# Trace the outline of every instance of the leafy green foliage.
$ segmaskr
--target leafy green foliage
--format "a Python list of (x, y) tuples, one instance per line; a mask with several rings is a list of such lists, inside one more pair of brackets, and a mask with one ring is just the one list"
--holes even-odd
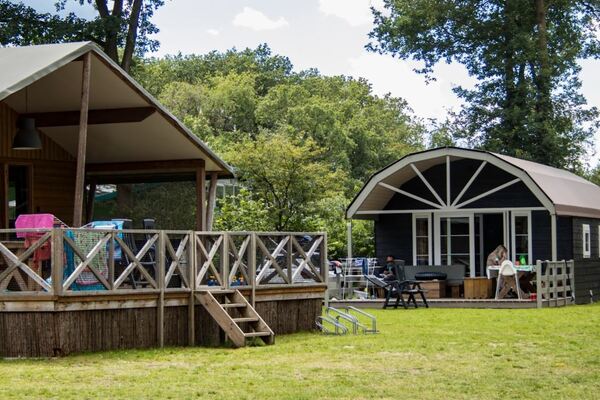
[(242, 188), (239, 193), (221, 198), (218, 202), (215, 215), (214, 231), (268, 231), (272, 229), (269, 223), (269, 212), (267, 206), (260, 197), (254, 196), (247, 188)]
[(376, 27), (370, 35), (373, 41), (369, 46), (371, 50), (390, 53), (403, 58), (412, 58), (424, 62), (421, 71), (429, 76), (438, 61), (457, 61), (480, 81), (474, 90), (455, 89), (467, 104), (454, 120), (453, 136), (475, 146), (556, 166), (578, 169), (598, 122), (598, 111), (594, 108), (588, 108), (580, 90), (578, 59), (600, 55), (597, 19), (600, 14), (600, 2), (581, 0), (490, 1), (472, 0), (458, 2), (447, 0), (385, 0), (385, 11), (375, 11)]
[(147, 52), (156, 50), (159, 43), (150, 36), (159, 31), (151, 21), (154, 11), (164, 4), (164, 0), (119, 0), (115, 1), (103, 0), (59, 0), (55, 2), (57, 11), (63, 10), (68, 2), (73, 1), (81, 5), (92, 4), (98, 13), (96, 17), (90, 20), (78, 17), (73, 12), (63, 17), (59, 14), (39, 13), (32, 7), (7, 0), (0, 0), (0, 44), (24, 45), (69, 42), (88, 40), (96, 43), (116, 62), (126, 71), (130, 71), (133, 55), (142, 56)]
[[(346, 224), (344, 212), (351, 198), (372, 173), (408, 153), (423, 148), (424, 126), (414, 118), (404, 100), (389, 96), (379, 97), (373, 95), (368, 82), (342, 76), (326, 77), (313, 70), (294, 73), (289, 59), (272, 53), (268, 46), (262, 45), (255, 49), (230, 50), (223, 53), (213, 52), (205, 55), (171, 56), (159, 59), (138, 60), (132, 69), (134, 76), (191, 129), (235, 167), (240, 183), (245, 189), (235, 196), (218, 200), (214, 229), (262, 230), (328, 231), (330, 256), (344, 256), (346, 249)], [(360, 221), (354, 224), (355, 254), (373, 255), (372, 223)]]

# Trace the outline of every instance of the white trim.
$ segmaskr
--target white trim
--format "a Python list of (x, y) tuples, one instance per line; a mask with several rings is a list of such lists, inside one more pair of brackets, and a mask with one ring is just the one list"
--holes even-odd
[(446, 156), (446, 206), (451, 206), (451, 175), (450, 160), (450, 156)]
[(514, 184), (521, 181), (520, 177), (510, 181), (493, 189), (490, 190), (463, 202), (455, 206), (458, 208), (461, 208), (468, 204), (469, 204), (482, 198), (490, 195), (501, 190)]
[(515, 264), (516, 260), (516, 245), (515, 222), (515, 217), (520, 217), (524, 216), (527, 217), (527, 238), (528, 250), (527, 264), (533, 264), (532, 243), (532, 224), (531, 211), (513, 211), (511, 214), (511, 230), (510, 234), (511, 238), (511, 259)]
[(427, 224), (428, 234), (427, 232), (428, 240), (428, 264), (431, 264), (432, 258), (432, 229), (431, 213), (424, 213), (418, 214), (412, 214), (412, 226), (413, 260), (413, 265), (417, 265), (417, 257), (416, 234), (416, 219), (427, 219)]
[(434, 196), (439, 203), (440, 206), (442, 207), (446, 205), (444, 202), (435, 190), (425, 178), (419, 170), (415, 165), (411, 163), (410, 165), (413, 170), (426, 186), (429, 190)]
[[(582, 224), (582, 246), (583, 246), (582, 250), (583, 258), (590, 258), (591, 256), (591, 236), (590, 225), (588, 224)], [(587, 236), (588, 240), (586, 240), (586, 234), (587, 232)], [(587, 247), (587, 252), (586, 250)]]
[(392, 186), (383, 182), (379, 182), (379, 185), (383, 187), (396, 192), (404, 195), (431, 206), (438, 208), (442, 208), (442, 206), (438, 204), (437, 204), (413, 194)]
[(487, 163), (487, 161), (483, 161), (478, 168), (458, 195), (457, 198), (453, 201), (452, 206), (456, 206), (456, 205), (469, 188), (480, 173), (483, 169)]
[(479, 213), (500, 213), (511, 210), (518, 211), (546, 211), (546, 208), (542, 207), (519, 207), (513, 208), (508, 207), (504, 208), (469, 208), (463, 209), (451, 208), (429, 209), (401, 210), (372, 210), (358, 211), (355, 215), (376, 215), (399, 214), (408, 214), (417, 212), (445, 212), (464, 211)]
[(480, 263), (480, 276), (485, 276), (486, 274), (486, 267), (485, 263), (486, 259), (486, 254), (484, 254), (484, 246), (483, 215), (479, 214), (481, 215), (478, 215), (479, 221), (479, 241), (478, 246), (479, 244), (480, 255), (479, 259)]
[(459, 158), (472, 159), (486, 161), (492, 165), (496, 166), (515, 176), (520, 178), (527, 187), (542, 204), (544, 208), (552, 213), (556, 211), (554, 205), (550, 199), (539, 187), (525, 171), (491, 153), (466, 149), (450, 148), (440, 148), (407, 156), (377, 173), (373, 175), (361, 190), (349, 207), (346, 214), (349, 219), (355, 214), (379, 182), (412, 163), (425, 160), (448, 156)]
[[(434, 225), (436, 238), (435, 243), (434, 256), (436, 265), (441, 265), (441, 218), (468, 218), (469, 224), (469, 273), (471, 277), (476, 277), (475, 264), (475, 241), (474, 218), (474, 212), (434, 212)], [(446, 233), (447, 241), (447, 255), (449, 256), (452, 254), (451, 249), (451, 229), (450, 224), (447, 224), (447, 235)], [(447, 264), (450, 260), (450, 257), (447, 257)]]
[(551, 219), (551, 250), (552, 260), (558, 260), (557, 251), (557, 218), (556, 214), (552, 214), (550, 215)]
[(349, 261), (353, 258), (352, 239), (352, 220), (347, 221), (347, 257)]
[(503, 244), (507, 250), (507, 258), (511, 259), (510, 254), (511, 256), (510, 236), (509, 225), (510, 227), (509, 218), (509, 211), (503, 211), (503, 232), (504, 234), (503, 239)]

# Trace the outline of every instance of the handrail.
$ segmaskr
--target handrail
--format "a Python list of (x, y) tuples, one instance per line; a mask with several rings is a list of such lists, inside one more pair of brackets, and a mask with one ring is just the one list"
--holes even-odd
[[(327, 334), (333, 333), (322, 323), (325, 322), (332, 324), (335, 328), (335, 335), (344, 335), (348, 333), (348, 328), (333, 318), (326, 315), (322, 315), (317, 317), (315, 322), (318, 328), (323, 332)], [(341, 334), (340, 332), (341, 329)]]
[[(0, 249), (6, 261), (3, 266), (0, 259), (0, 292), (35, 294), (41, 290), (56, 296), (89, 296), (135, 292), (151, 293), (174, 289), (197, 290), (215, 284), (223, 288), (234, 286), (241, 289), (278, 288), (327, 287), (328, 272), (327, 253), (327, 237), (325, 232), (218, 232), (178, 230), (90, 228), (1, 229), (7, 239), (0, 238)], [(40, 244), (47, 242), (52, 249), (50, 277), (28, 267), (34, 252), (39, 246), (34, 245), (27, 249), (23, 249), (22, 239), (9, 239), (19, 232), (40, 235)], [(80, 291), (75, 282), (97, 281), (97, 289)], [(75, 233), (75, 239), (68, 232)]]

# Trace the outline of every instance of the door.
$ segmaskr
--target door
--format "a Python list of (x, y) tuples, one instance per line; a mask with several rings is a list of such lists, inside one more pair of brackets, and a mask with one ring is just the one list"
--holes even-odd
[(470, 276), (475, 276), (476, 272), (475, 253), (475, 237), (474, 214), (457, 214), (453, 215), (439, 214), (435, 214), (436, 238), (436, 254), (435, 259), (437, 265), (464, 265)]
[(31, 166), (27, 165), (10, 164), (1, 166), (3, 171), (2, 178), (2, 203), (1, 206), (2, 210), (0, 218), (2, 226), (6, 228), (14, 228), (16, 219), (20, 214), (31, 213), (31, 198), (32, 194), (31, 187)]

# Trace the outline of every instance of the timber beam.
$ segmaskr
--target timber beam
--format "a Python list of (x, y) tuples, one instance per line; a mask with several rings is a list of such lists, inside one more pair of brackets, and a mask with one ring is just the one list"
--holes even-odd
[[(141, 122), (153, 114), (157, 110), (153, 107), (131, 107), (127, 108), (103, 109), (88, 110), (88, 125)], [(47, 127), (78, 126), (80, 118), (80, 109), (73, 111), (47, 112), (20, 114), (24, 118), (34, 118), (36, 122), (36, 127), (41, 128)]]

